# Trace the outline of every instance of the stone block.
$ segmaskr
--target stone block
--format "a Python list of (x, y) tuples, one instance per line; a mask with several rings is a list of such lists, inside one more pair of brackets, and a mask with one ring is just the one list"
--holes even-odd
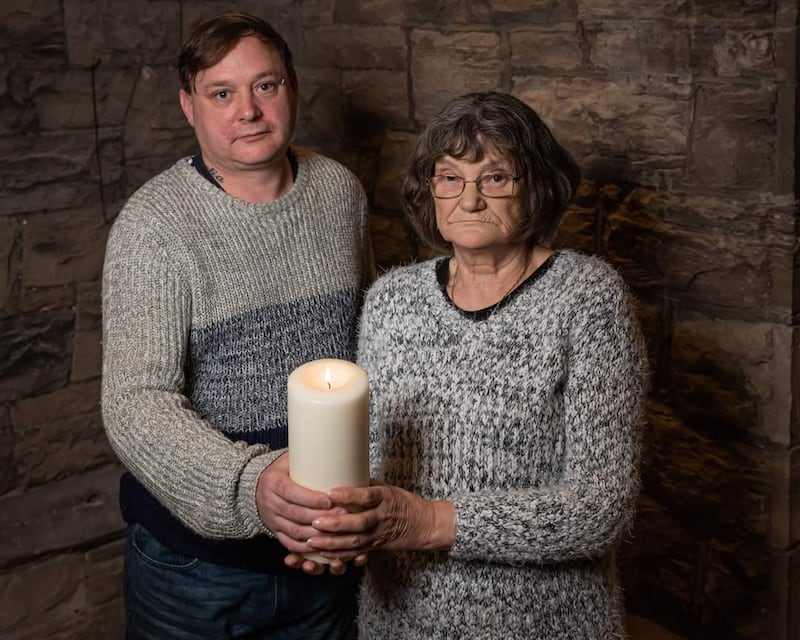
[(102, 324), (101, 295), (101, 283), (99, 279), (97, 281), (76, 283), (76, 300), (75, 304), (76, 318), (76, 329), (81, 330), (91, 330), (100, 329)]
[(0, 574), (0, 601), (4, 602), (0, 610), (0, 638), (55, 638), (66, 627), (72, 627), (72, 623), (79, 612), (85, 611), (86, 596), (85, 571), (82, 554), (73, 553), (59, 556), (17, 569), (13, 572)]
[(73, 346), (72, 366), (70, 379), (73, 383), (100, 377), (102, 367), (102, 333), (100, 329), (86, 331), (76, 331), (74, 335)]
[(51, 69), (65, 66), (67, 62), (62, 6), (60, 0), (41, 0), (34, 2), (27, 0), (5, 0), (0, 5), (0, 42), (9, 63), (14, 62), (28, 68)]
[(700, 22), (719, 19), (730, 20), (739, 19), (744, 22), (757, 20), (768, 21), (772, 13), (772, 0), (706, 0), (701, 3), (688, 3), (684, 0), (645, 0), (641, 1), (631, 0), (577, 0), (578, 20), (607, 19), (627, 19), (631, 20), (654, 19), (685, 19)]
[(69, 58), (72, 66), (87, 67), (94, 65), (97, 61), (115, 66), (134, 67), (144, 64), (174, 64), (180, 44), (180, 3), (175, 0), (165, 0), (160, 2), (134, 3), (123, 0), (113, 0), (99, 3), (92, 0), (75, 0), (64, 5), (64, 18)]
[(0, 403), (45, 393), (64, 386), (69, 376), (71, 353), (71, 335), (73, 327), (72, 312), (54, 311), (23, 315), (17, 315), (5, 318), (0, 317)]
[(15, 228), (11, 220), (6, 217), (0, 217), (0, 309), (4, 308), (9, 298), (12, 281), (11, 280), (11, 256), (16, 238)]
[(380, 153), (380, 163), (377, 181), (375, 189), (375, 203), (380, 208), (397, 212), (402, 210), (400, 195), (403, 179), (408, 168), (416, 139), (415, 135), (403, 132), (389, 131), (386, 135)]
[(28, 313), (39, 311), (49, 311), (59, 309), (71, 308), (75, 303), (75, 283), (50, 287), (37, 287), (23, 288), (20, 294), (19, 312)]
[[(651, 402), (647, 414), (649, 427), (642, 470), (644, 493), (656, 498), (672, 513), (680, 516), (686, 527), (702, 538), (734, 539), (759, 538), (766, 541), (770, 526), (771, 452), (766, 445), (740, 431), (721, 428), (720, 419), (713, 415), (713, 408), (725, 393), (720, 384), (695, 377), (698, 384), (715, 385), (704, 402), (707, 408), (703, 417), (697, 398), (686, 398), (676, 395), (669, 407), (663, 403)], [(690, 375), (682, 375), (678, 383), (691, 384)], [(743, 405), (743, 401), (733, 398), (736, 405)], [(685, 401), (692, 402), (688, 408), (683, 405)]]
[(87, 580), (87, 602), (90, 607), (96, 607), (112, 603), (119, 603), (123, 596), (123, 573), (125, 542), (123, 538), (87, 551), (85, 555)]
[(419, 123), (426, 123), (450, 99), (471, 91), (496, 90), (502, 88), (505, 69), (500, 49), (500, 38), (496, 33), (475, 31), (442, 33), (428, 30), (416, 29), (411, 32), (411, 73), (414, 116)]
[(370, 229), (376, 263), (379, 271), (395, 265), (411, 263), (416, 257), (416, 239), (411, 229), (402, 218), (392, 215), (373, 215), (370, 219)]
[(790, 402), (787, 375), (791, 364), (790, 353), (784, 349), (784, 335), (788, 330), (778, 325), (732, 321), (686, 312), (673, 317), (670, 358), (671, 382), (671, 396), (686, 422), (724, 436), (732, 431), (744, 430), (763, 435), (774, 443), (788, 444)]
[(13, 453), (15, 436), (13, 430), (8, 408), (4, 405), (0, 405), (0, 496), (15, 487), (17, 482), (16, 470)]
[(350, 117), (358, 120), (377, 121), (396, 128), (408, 127), (410, 122), (410, 108), (405, 71), (363, 70), (359, 71), (343, 71), (342, 82), (346, 113)]
[(57, 481), (62, 478), (81, 473), (101, 466), (115, 463), (116, 459), (106, 438), (99, 412), (73, 417), (60, 417), (56, 414), (46, 421), (15, 432), (14, 456), (16, 463), (18, 485), (26, 487), (36, 487)]
[(705, 75), (739, 79), (748, 78), (764, 78), (771, 79), (776, 77), (775, 58), (775, 46), (773, 30), (754, 30), (750, 28), (736, 29), (730, 28), (718, 23), (701, 23), (695, 26), (692, 38), (693, 45), (691, 66), (695, 73), (701, 73)]
[(375, 70), (379, 69), (406, 70), (407, 57), (405, 33), (399, 27), (377, 27), (361, 25), (337, 25), (306, 29), (305, 35), (305, 48), (304, 65), (315, 67)]
[(87, 210), (45, 214), (30, 217), (23, 231), (23, 286), (30, 287), (40, 286), (44, 287), (96, 280), (100, 277), (109, 226), (99, 212)]
[[(122, 125), (138, 74), (135, 70), (105, 67), (101, 65), (95, 73), (87, 69), (73, 69), (59, 73), (38, 73), (31, 86), (32, 98), (39, 127), (44, 130), (88, 128), (96, 126)], [(97, 121), (95, 123), (95, 108)]]
[(73, 417), (91, 413), (95, 413), (99, 410), (100, 390), (100, 382), (96, 380), (70, 385), (47, 394), (20, 400), (11, 407), (10, 416), (16, 430), (22, 431), (58, 418)]
[(663, 286), (665, 279), (660, 262), (662, 254), (662, 236), (664, 232), (663, 215), (658, 196), (654, 191), (637, 187), (629, 184), (619, 184), (605, 183), (599, 191), (600, 199), (599, 205), (604, 216), (603, 227), (601, 231), (606, 255), (621, 272), (628, 284), (640, 291), (657, 289)]
[(693, 603), (697, 555), (700, 542), (695, 533), (685, 527), (685, 519), (657, 500), (644, 494), (639, 500), (634, 526), (629, 538), (621, 548), (618, 558), (622, 586), (624, 591), (627, 611), (668, 624), (670, 630), (684, 636), (692, 627)]
[[(686, 155), (691, 109), (691, 91), (688, 86), (666, 82), (627, 80), (603, 80), (577, 77), (565, 79), (518, 75), (514, 77), (512, 93), (535, 109), (560, 141), (585, 165), (599, 165), (600, 170), (613, 176), (624, 176), (628, 181), (648, 183), (643, 178), (656, 169), (670, 170)], [(646, 170), (637, 169), (637, 163), (646, 163)]]
[(688, 169), (688, 181), (692, 186), (723, 190), (750, 190), (769, 195), (776, 189), (775, 170), (776, 123), (775, 118), (776, 91), (774, 87), (762, 87), (742, 85), (712, 85), (704, 84), (697, 89), (695, 115), (691, 139), (692, 149)]
[(469, 14), (470, 22), (482, 24), (546, 24), (576, 20), (576, 14), (572, 3), (565, 0), (473, 0), (469, 5)]
[(22, 68), (18, 66), (5, 70), (0, 79), (0, 122), (0, 135), (11, 136), (37, 135), (39, 128), (38, 116), (33, 104), (32, 87), (36, 71)]
[(0, 166), (0, 197), (4, 202), (3, 210), (15, 214), (38, 211), (64, 209), (95, 204), (98, 196), (98, 183), (94, 133), (88, 130), (46, 132), (36, 136), (17, 136), (9, 138), (0, 138), (0, 155), (7, 160)]
[(18, 494), (0, 497), (0, 567), (17, 564), (24, 560), (40, 557), (78, 545), (93, 545), (102, 540), (121, 535), (124, 526), (118, 510), (118, 484), (122, 469), (116, 465), (75, 476)]
[(336, 23), (400, 24), (411, 24), (430, 23), (448, 26), (452, 24), (464, 24), (467, 20), (466, 3), (459, 0), (441, 0), (435, 3), (428, 0), (407, 0), (400, 2), (393, 0), (335, 0), (333, 16)]
[(711, 233), (703, 229), (685, 228), (670, 225), (665, 227), (661, 242), (661, 250), (658, 263), (671, 294), (700, 305), (717, 305), (730, 308), (749, 309), (754, 317), (769, 317), (768, 308), (772, 301), (771, 264), (771, 254), (775, 251), (759, 240), (721, 232)]
[(769, 538), (771, 545), (777, 549), (785, 551), (795, 548), (800, 540), (800, 450), (794, 448), (774, 447), (772, 461), (772, 481), (771, 526)]
[(316, 146), (323, 145), (338, 146), (343, 138), (344, 105), (340, 89), (339, 82), (331, 82), (331, 70), (302, 67), (297, 69), (300, 80), (299, 107), (295, 138), (302, 146)]
[(150, 156), (157, 157), (171, 157), (176, 160), (188, 149), (194, 148), (195, 140), (193, 131), (186, 121), (180, 106), (178, 97), (179, 83), (175, 69), (170, 67), (158, 68), (143, 66), (139, 75), (124, 126), (124, 157), (126, 161)]
[(590, 62), (595, 68), (614, 73), (620, 72), (640, 74), (653, 73), (687, 75), (690, 71), (689, 59), (690, 53), (690, 32), (681, 25), (661, 20), (627, 20), (625, 21), (604, 21), (600, 23), (588, 23), (584, 25), (589, 51)]
[(333, 23), (333, 12), (335, 3), (330, 0), (303, 0), (300, 5), (301, 21), (303, 27), (313, 27), (325, 25), (329, 25)]
[(535, 29), (514, 30), (509, 35), (509, 41), (511, 53), (511, 65), (512, 69), (520, 70), (543, 69), (562, 73), (575, 70), (581, 67), (583, 63), (582, 42), (581, 36), (576, 25), (563, 23)]

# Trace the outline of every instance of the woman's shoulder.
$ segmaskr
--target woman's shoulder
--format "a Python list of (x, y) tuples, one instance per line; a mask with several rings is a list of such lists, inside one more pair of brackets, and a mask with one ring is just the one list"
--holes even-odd
[(575, 291), (585, 291), (599, 289), (625, 289), (626, 285), (622, 277), (615, 267), (604, 257), (567, 249), (563, 249), (558, 252), (557, 260), (554, 265), (554, 273)]
[(301, 147), (292, 147), (291, 151), (297, 160), (298, 168), (301, 173), (306, 172), (309, 180), (325, 184), (341, 185), (360, 192), (362, 188), (358, 178), (350, 169), (338, 161), (309, 149)]
[(440, 257), (419, 262), (415, 262), (405, 265), (392, 267), (380, 274), (368, 291), (368, 296), (396, 295), (403, 292), (411, 293), (419, 290), (421, 284), (436, 281), (436, 265), (442, 258)]

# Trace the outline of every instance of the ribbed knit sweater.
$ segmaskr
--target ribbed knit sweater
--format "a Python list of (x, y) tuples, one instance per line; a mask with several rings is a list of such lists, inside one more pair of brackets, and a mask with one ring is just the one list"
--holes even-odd
[(646, 371), (643, 345), (626, 288), (614, 269), (600, 259), (565, 251), (555, 254), (485, 320), (475, 321), (452, 305), (436, 277), (436, 260), (397, 269), (379, 278), (367, 295), (359, 339), (359, 359), (370, 378), (372, 476), (431, 499), (453, 501), (456, 515), (456, 543), (449, 552), (379, 552), (371, 554), (362, 586), (359, 627), (362, 640), (403, 639), (522, 639), (607, 640), (623, 637), (621, 598), (615, 581), (613, 551), (631, 521), (637, 496), (641, 409)]
[(288, 374), (303, 362), (324, 357), (353, 359), (361, 294), (368, 278), (367, 259), (366, 199), (357, 178), (338, 163), (309, 152), (297, 152), (297, 177), (291, 190), (271, 204), (252, 204), (234, 198), (207, 181), (185, 158), (144, 185), (132, 196), (113, 225), (108, 242), (103, 281), (104, 359), (102, 405), (104, 422), (111, 445), (129, 472), (121, 481), (120, 503), (125, 520), (140, 522), (172, 549), (219, 564), (282, 570), (285, 551), (268, 533), (258, 514), (254, 496), (259, 473), (281, 453), (287, 442), (286, 387)]

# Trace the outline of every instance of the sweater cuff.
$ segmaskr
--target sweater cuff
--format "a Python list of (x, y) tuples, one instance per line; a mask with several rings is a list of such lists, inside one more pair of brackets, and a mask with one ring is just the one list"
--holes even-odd
[(268, 529), (259, 516), (256, 499), (257, 484), (261, 473), (285, 451), (285, 448), (280, 450), (268, 451), (249, 460), (245, 466), (240, 477), (239, 488), (237, 499), (237, 508), (252, 525), (253, 530), (274, 537), (274, 533)]

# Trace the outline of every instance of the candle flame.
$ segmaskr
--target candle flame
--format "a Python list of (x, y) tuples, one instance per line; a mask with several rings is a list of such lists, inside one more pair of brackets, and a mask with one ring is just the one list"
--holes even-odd
[(326, 383), (329, 390), (331, 389), (331, 370), (329, 365), (326, 365), (324, 374), (325, 382)]

